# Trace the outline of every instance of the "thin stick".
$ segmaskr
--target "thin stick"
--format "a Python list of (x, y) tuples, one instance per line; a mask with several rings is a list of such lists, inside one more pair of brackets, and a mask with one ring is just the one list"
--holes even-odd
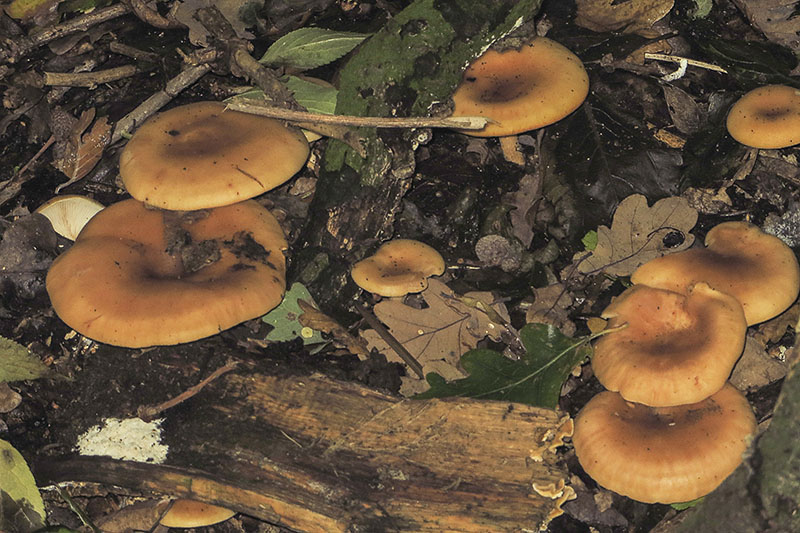
[(227, 104), (227, 109), (295, 122), (308, 122), (324, 124), (333, 124), (362, 127), (391, 128), (448, 128), (474, 130), (483, 129), (490, 121), (484, 117), (458, 117), (440, 118), (418, 117), (394, 117), (390, 118), (330, 115), (290, 110), (257, 103), (248, 102), (247, 99), (233, 100)]
[(86, 87), (92, 88), (100, 84), (107, 83), (132, 76), (141, 71), (131, 64), (122, 66), (93, 72), (69, 73), (43, 72), (45, 85), (55, 86)]
[(63, 500), (67, 503), (69, 507), (78, 517), (85, 526), (95, 533), (102, 533), (102, 531), (95, 525), (93, 523), (86, 513), (81, 507), (77, 505), (67, 492), (63, 488), (56, 484), (55, 488)]
[(421, 380), (425, 377), (422, 366), (417, 360), (388, 330), (375, 316), (374, 314), (359, 304), (355, 304), (355, 308), (366, 321), (412, 370)]
[(140, 406), (137, 410), (137, 415), (145, 422), (150, 422), (163, 411), (177, 405), (199, 393), (204, 387), (222, 375), (236, 368), (238, 363), (235, 361), (230, 361), (216, 370), (210, 375), (197, 384), (188, 389), (174, 398), (156, 405), (146, 406)]
[(671, 62), (680, 64), (680, 63), (685, 61), (688, 65), (727, 74), (727, 70), (714, 64), (677, 56), (673, 56), (664, 54), (652, 53), (644, 53), (645, 60), (646, 59)]

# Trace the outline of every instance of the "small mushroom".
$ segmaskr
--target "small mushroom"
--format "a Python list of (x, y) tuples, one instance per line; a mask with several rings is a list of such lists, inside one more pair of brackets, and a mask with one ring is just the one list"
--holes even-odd
[[(56, 313), (68, 325), (83, 335), (101, 342), (128, 347), (176, 344), (200, 339), (264, 314), (279, 304), (285, 290), (285, 261), (283, 253), (287, 245), (280, 226), (272, 214), (252, 200), (185, 216), (149, 208), (135, 200), (125, 200), (104, 209), (87, 224), (73, 246), (54, 261), (47, 275), (46, 286)], [(168, 234), (177, 234), (183, 249), (207, 251), (195, 254), (169, 253)], [(190, 259), (194, 266), (186, 268)]]
[(441, 255), (432, 247), (419, 241), (408, 239), (395, 239), (382, 245), (374, 255), (355, 264), (351, 271), (352, 280), (363, 289), (378, 295), (389, 297), (403, 296), (410, 293), (420, 292), (427, 288), (429, 276), (442, 275), (445, 269), (445, 264)]
[(619, 392), (625, 400), (658, 407), (694, 403), (708, 397), (722, 388), (742, 352), (747, 326), (741, 304), (733, 296), (714, 290), (703, 282), (689, 288), (688, 295), (641, 285), (630, 287), (604, 310), (602, 317), (610, 320), (608, 326), (613, 328), (627, 323), (625, 328), (601, 337), (595, 344), (592, 359), (592, 368), (599, 381), (609, 390)]
[(800, 267), (793, 251), (778, 238), (764, 233), (756, 226), (746, 222), (726, 222), (716, 226), (709, 231), (705, 240), (706, 248), (695, 248), (654, 259), (639, 267), (630, 278), (633, 283), (686, 293), (688, 288), (700, 282), (706, 282), (710, 287), (734, 296), (742, 305), (748, 325), (760, 323), (776, 316), (789, 307), (796, 299), (800, 290)]
[(134, 134), (120, 156), (120, 175), (127, 190), (135, 198), (149, 205), (172, 210), (194, 210), (228, 205), (259, 195), (284, 183), (302, 168), (309, 154), (308, 142), (299, 130), (286, 127), (278, 120), (227, 110), (220, 102), (199, 102), (174, 108), (157, 115), (143, 124)]
[(673, 503), (690, 501), (710, 493), (738, 466), (756, 428), (755, 417), (745, 397), (729, 383), (711, 397), (696, 403), (680, 406), (655, 408), (625, 401), (618, 393), (606, 391), (594, 396), (576, 417), (573, 441), (576, 454), (586, 473), (605, 488), (645, 503)]
[(546, 126), (564, 118), (580, 106), (588, 94), (589, 82), (586, 70), (578, 57), (562, 45), (545, 37), (537, 37), (518, 49), (510, 49), (503, 51), (489, 50), (474, 61), (464, 72), (463, 80), (452, 96), (454, 104), (453, 116), (483, 116), (493, 121), (481, 130), (462, 131), (468, 135), (483, 137), (503, 137)]
[(179, 499), (174, 501), (169, 509), (160, 520), (160, 525), (171, 528), (192, 528), (205, 527), (225, 521), (232, 517), (235, 513), (234, 511), (214, 505), (193, 500), (185, 499)]
[(771, 149), (783, 148), (800, 143), (800, 89), (782, 85), (767, 85), (750, 91), (744, 95), (731, 107), (727, 119), (727, 128), (731, 136), (740, 143), (754, 148)]
[(40, 206), (35, 212), (43, 215), (49, 220), (55, 232), (68, 239), (74, 241), (82, 229), (91, 218), (104, 208), (103, 204), (90, 198), (79, 195), (63, 195), (52, 198)]

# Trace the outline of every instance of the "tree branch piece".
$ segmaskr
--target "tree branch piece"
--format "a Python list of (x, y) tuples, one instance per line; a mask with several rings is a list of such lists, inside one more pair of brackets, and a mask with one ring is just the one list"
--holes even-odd
[(357, 303), (354, 307), (365, 320), (379, 335), (403, 360), (420, 379), (425, 379), (425, 376), (422, 365), (417, 360), (388, 330), (377, 318), (373, 313)]
[(57, 86), (84, 87), (93, 88), (100, 84), (106, 83), (130, 77), (142, 71), (131, 65), (124, 65), (119, 67), (91, 72), (69, 73), (43, 72), (45, 85)]

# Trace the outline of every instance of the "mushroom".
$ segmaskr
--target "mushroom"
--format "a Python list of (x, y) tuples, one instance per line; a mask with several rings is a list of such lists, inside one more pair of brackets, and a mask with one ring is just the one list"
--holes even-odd
[(284, 183), (302, 168), (309, 154), (308, 142), (299, 130), (286, 127), (278, 120), (227, 110), (220, 102), (199, 102), (174, 108), (157, 115), (143, 124), (128, 142), (120, 157), (120, 175), (127, 190), (135, 198), (150, 205), (170, 210), (195, 210), (232, 204), (258, 195)]
[(137, 200), (126, 200), (104, 209), (87, 224), (73, 246), (54, 261), (47, 275), (46, 286), (56, 313), (68, 325), (80, 333), (97, 341), (128, 347), (178, 344), (209, 336), (247, 320), (263, 315), (280, 303), (285, 287), (285, 261), (283, 253), (287, 246), (282, 230), (272, 214), (254, 201), (184, 215), (150, 209)]
[(160, 525), (171, 528), (190, 528), (205, 527), (225, 521), (232, 517), (235, 513), (234, 511), (214, 505), (193, 500), (185, 499), (178, 499), (173, 502), (169, 509), (160, 520)]
[(750, 91), (742, 96), (730, 109), (727, 119), (727, 128), (730, 134), (736, 141), (753, 148), (774, 149), (787, 147), (800, 143), (800, 89), (782, 85), (767, 85)]
[(706, 248), (695, 248), (654, 259), (639, 267), (631, 277), (631, 282), (683, 293), (698, 282), (705, 282), (713, 288), (734, 296), (742, 305), (748, 325), (760, 323), (780, 314), (794, 302), (800, 289), (800, 267), (793, 251), (777, 237), (766, 234), (756, 226), (746, 222), (728, 222), (717, 225), (710, 230), (705, 239)]
[(512, 144), (516, 149), (516, 134), (543, 127), (561, 120), (579, 107), (588, 94), (589, 82), (586, 70), (578, 57), (562, 45), (545, 37), (536, 37), (519, 48), (501, 51), (488, 50), (467, 67), (463, 75), (463, 80), (452, 96), (454, 107), (452, 116), (484, 116), (492, 121), (482, 130), (459, 130), (468, 135), (483, 137), (499, 137), (506, 154)]
[(408, 239), (395, 239), (382, 245), (374, 255), (356, 263), (351, 270), (351, 277), (358, 286), (367, 291), (383, 296), (390, 297), (403, 296), (410, 293), (420, 292), (428, 287), (427, 277), (443, 274), (446, 266), (441, 255), (432, 247), (419, 241)]
[(586, 473), (605, 488), (645, 503), (672, 503), (690, 501), (710, 493), (738, 466), (756, 428), (755, 418), (745, 397), (730, 384), (726, 384), (719, 392), (697, 403), (679, 406), (654, 408), (626, 401), (617, 393), (606, 391), (593, 397), (576, 417), (573, 441), (576, 454)]
[(734, 297), (713, 289), (703, 282), (690, 287), (687, 295), (637, 284), (624, 292), (604, 310), (601, 317), (610, 319), (609, 328), (627, 324), (626, 328), (605, 335), (596, 342), (592, 359), (592, 368), (599, 381), (609, 390), (619, 392), (625, 400), (658, 407), (694, 403), (708, 397), (722, 388), (742, 352), (747, 327), (741, 304)]
[(34, 211), (43, 215), (49, 220), (55, 232), (68, 239), (74, 241), (81, 230), (92, 217), (104, 208), (103, 204), (85, 196), (77, 195), (64, 195), (51, 198)]

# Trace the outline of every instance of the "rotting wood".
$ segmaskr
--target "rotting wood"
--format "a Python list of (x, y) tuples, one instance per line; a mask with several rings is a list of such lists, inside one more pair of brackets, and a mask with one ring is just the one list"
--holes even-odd
[(338, 382), (320, 375), (284, 378), (260, 375), (229, 374), (205, 390), (191, 412), (167, 413), (166, 438), (170, 445), (169, 466), (128, 463), (98, 457), (35, 460), (34, 471), (40, 484), (64, 481), (92, 481), (198, 499), (225, 506), (298, 531), (515, 531), (525, 528), (535, 530), (556, 509), (557, 501), (537, 495), (531, 484), (562, 486), (568, 474), (553, 452), (542, 453), (540, 462), (529, 459), (556, 430), (564, 418), (555, 411), (505, 402), (453, 399), (419, 401), (399, 399), (353, 383)]

